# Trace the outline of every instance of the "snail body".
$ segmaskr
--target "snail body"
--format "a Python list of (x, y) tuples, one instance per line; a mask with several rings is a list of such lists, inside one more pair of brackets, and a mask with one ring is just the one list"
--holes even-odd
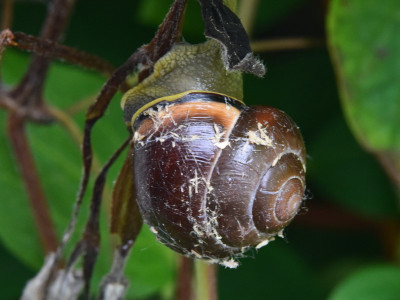
[[(241, 96), (241, 77), (237, 74), (228, 73), (218, 66), (213, 76), (228, 79), (238, 85), (232, 86), (228, 84), (220, 91), (209, 90), (215, 88), (202, 73), (194, 80), (196, 89), (184, 78), (178, 88), (172, 84), (172, 91), (164, 91), (165, 87), (171, 89), (171, 84), (159, 84), (159, 80), (146, 82), (139, 88), (128, 93), (123, 99), (126, 121), (130, 123), (134, 136), (134, 155), (133, 166), (138, 203), (143, 219), (160, 241), (172, 249), (186, 256), (218, 262), (233, 268), (237, 264), (230, 258), (240, 255), (250, 248), (264, 246), (291, 221), (299, 209), (305, 189), (305, 153), (303, 141), (297, 126), (285, 113), (275, 108), (262, 106), (248, 107), (240, 100), (223, 92), (232, 92), (237, 96)], [(169, 72), (186, 73), (179, 69), (206, 63), (214, 59), (217, 54), (196, 56), (179, 67), (172, 65)], [(165, 65), (176, 53), (172, 52), (160, 61)], [(154, 92), (168, 96), (149, 97)], [(182, 56), (182, 48), (178, 49), (178, 56)], [(199, 48), (184, 50), (191, 53)]]

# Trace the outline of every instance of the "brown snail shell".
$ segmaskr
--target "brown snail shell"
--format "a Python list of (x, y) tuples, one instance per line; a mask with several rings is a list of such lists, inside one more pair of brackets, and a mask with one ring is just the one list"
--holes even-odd
[(174, 101), (159, 101), (157, 105), (145, 110), (134, 122), (135, 138), (134, 169), (138, 203), (144, 220), (150, 227), (160, 241), (172, 249), (187, 256), (220, 262), (228, 266), (236, 266), (229, 258), (244, 252), (250, 248), (264, 245), (283, 229), (293, 218), (299, 210), (305, 189), (305, 151), (303, 141), (297, 126), (284, 112), (272, 107), (248, 107), (222, 94), (193, 91), (177, 97)]

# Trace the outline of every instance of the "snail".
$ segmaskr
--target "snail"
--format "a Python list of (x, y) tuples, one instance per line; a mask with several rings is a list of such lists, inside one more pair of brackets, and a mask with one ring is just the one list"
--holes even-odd
[(152, 75), (127, 92), (122, 99), (125, 121), (132, 131), (134, 147), (133, 168), (138, 205), (144, 221), (161, 242), (177, 252), (190, 257), (207, 260), (236, 268), (236, 258), (252, 247), (260, 248), (268, 243), (288, 225), (300, 208), (305, 188), (305, 148), (299, 129), (289, 116), (275, 108), (263, 106), (248, 107), (243, 102), (241, 72), (227, 71), (224, 67), (219, 47), (213, 39), (199, 45), (177, 44), (155, 64)]

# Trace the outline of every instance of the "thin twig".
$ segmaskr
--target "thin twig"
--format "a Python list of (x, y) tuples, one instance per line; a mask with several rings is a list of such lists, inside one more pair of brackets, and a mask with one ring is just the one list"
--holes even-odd
[(149, 44), (142, 46), (147, 55), (146, 68), (142, 69), (139, 74), (138, 78), (139, 82), (143, 80), (151, 74), (154, 63), (157, 61), (166, 53), (171, 49), (173, 45), (181, 39), (184, 17), (187, 4), (187, 0), (175, 0), (168, 13), (159, 27), (154, 37)]
[(62, 45), (54, 41), (48, 39), (37, 37), (20, 32), (13, 32), (13, 39), (9, 41), (9, 45), (25, 51), (33, 52), (37, 55), (49, 58), (54, 58), (87, 68), (98, 72), (104, 75), (109, 76), (114, 71), (115, 67), (108, 62), (98, 56), (87, 53), (68, 46)]
[[(27, 71), (25, 75), (19, 84), (10, 94), (11, 97), (15, 99), (15, 101), (22, 105), (29, 105), (31, 107), (39, 107), (43, 106), (42, 93), (50, 62), (50, 59), (42, 56), (34, 55)], [(40, 38), (56, 41), (60, 39), (63, 32), (69, 19), (70, 13), (73, 7), (75, 0), (56, 0), (49, 4), (49, 11), (41, 31)]]
[(210, 294), (210, 300), (218, 300), (218, 279), (217, 281), (218, 275), (218, 265), (214, 264), (208, 264), (208, 278), (207, 276)]
[[(113, 73), (110, 78), (103, 87), (95, 102), (89, 108), (86, 115), (82, 154), (83, 160), (83, 171), (77, 198), (74, 205), (74, 211), (70, 223), (62, 240), (67, 240), (74, 229), (77, 215), (87, 188), (92, 162), (92, 158), (93, 152), (91, 142), (91, 131), (97, 120), (103, 116), (108, 105), (120, 86), (124, 83), (128, 75), (140, 64), (150, 64), (150, 66), (169, 50), (180, 36), (181, 32), (181, 26), (182, 20), (186, 6), (186, 0), (179, 0), (174, 3), (163, 23), (159, 28), (153, 40), (148, 45), (144, 45), (131, 55), (128, 60)], [(146, 75), (142, 70), (141, 75), (143, 80)]]
[(77, 218), (87, 187), (89, 179), (93, 156), (91, 141), (91, 131), (97, 120), (102, 117), (110, 101), (117, 91), (119, 87), (138, 64), (143, 61), (144, 54), (141, 48), (136, 52), (120, 67), (115, 71), (111, 77), (103, 87), (95, 102), (90, 106), (86, 114), (86, 117), (84, 133), (82, 154), (83, 162), (83, 171), (76, 200), (74, 206), (72, 216), (69, 224), (65, 232), (62, 240), (64, 245), (68, 241), (71, 235), (74, 230)]
[(176, 299), (179, 300), (189, 300), (194, 299), (193, 282), (194, 276), (193, 259), (185, 257), (180, 255), (178, 261), (178, 276), (177, 280)]
[[(48, 106), (49, 111), (56, 120), (60, 122), (70, 135), (75, 142), (78, 148), (80, 148), (83, 140), (83, 133), (81, 129), (77, 125), (72, 118), (69, 113), (66, 112), (53, 106)], [(98, 174), (101, 170), (102, 166), (98, 157), (94, 153), (93, 156), (92, 174)], [(105, 207), (110, 207), (110, 199), (112, 199), (112, 193), (109, 187), (105, 185), (104, 190)], [(87, 101), (87, 106), (94, 102), (92, 100), (91, 102)], [(106, 215), (109, 217), (109, 214)]]
[[(79, 149), (80, 149), (83, 139), (83, 133), (81, 129), (77, 125), (68, 113), (53, 106), (48, 106), (47, 108), (53, 117), (62, 124), (62, 125), (71, 136), (74, 141)], [(99, 159), (96, 155), (93, 155), (93, 163), (92, 174), (96, 174), (100, 172), (102, 167), (101, 163)], [(112, 193), (109, 187), (105, 185), (104, 190), (104, 198), (106, 201), (106, 207), (109, 207), (110, 201)], [(109, 217), (108, 213), (106, 217)]]
[(95, 102), (97, 95), (97, 94), (84, 98), (86, 99), (78, 100), (78, 101), (67, 108), (65, 109), (65, 113), (69, 114), (70, 115), (74, 115), (80, 112), (85, 111)]
[(30, 201), (30, 202), (41, 243), (46, 254), (55, 251), (58, 243), (52, 222), (50, 216), (49, 210), (45, 200), (45, 196), (39, 179), (34, 161), (27, 138), (25, 131), (25, 124), (23, 119), (15, 113), (11, 113), (9, 117), (8, 130), (9, 139), (10, 139), (14, 154), (16, 156), (19, 167)]
[[(47, 108), (52, 115), (66, 130), (71, 136), (78, 148), (80, 149), (83, 139), (83, 133), (79, 126), (74, 121), (69, 114), (62, 110), (56, 107), (52, 106), (48, 106)], [(93, 173), (97, 173), (101, 171), (102, 166), (98, 157), (94, 155), (93, 160)], [(111, 199), (111, 192), (106, 185), (104, 193), (106, 199)]]
[(82, 142), (83, 138), (83, 134), (81, 130), (69, 115), (62, 110), (61, 110), (56, 107), (52, 106), (48, 106), (48, 111), (52, 114), (54, 118), (60, 122), (71, 136), (75, 142), (79, 147)]
[(2, 14), (1, 29), (3, 29), (10, 28), (13, 20), (13, 0), (3, 0), (3, 4), (2, 8), (3, 10)]
[(12, 41), (13, 37), (14, 37), (12, 33), (9, 29), (6, 29), (0, 32), (0, 60), (2, 59), (2, 55), (4, 51), (8, 46), (12, 45)]
[(100, 210), (102, 201), (102, 197), (108, 171), (119, 156), (129, 144), (131, 137), (128, 137), (123, 143), (104, 165), (96, 179), (93, 189), (91, 202), (89, 220), (88, 218), (81, 242), (85, 244), (84, 251), (84, 255), (83, 268), (85, 284), (85, 295), (87, 299), (89, 299), (90, 289), (90, 281), (96, 260), (100, 241), (100, 224), (99, 226)]
[(143, 224), (139, 209), (136, 200), (136, 195), (134, 187), (134, 181), (132, 167), (133, 146), (131, 143), (122, 168), (115, 183), (113, 193), (113, 200), (111, 210), (111, 221), (110, 232), (119, 235), (121, 242), (115, 250), (113, 264), (109, 273), (103, 278), (100, 290), (101, 290), (99, 300), (111, 300), (110, 294), (113, 295), (112, 299), (120, 299), (124, 297), (120, 296), (126, 292), (127, 281), (124, 275), (124, 268), (128, 258), (130, 250), (133, 246), (137, 237), (141, 230)]
[[(15, 104), (21, 106), (16, 110), (11, 110), (9, 121), (8, 134), (20, 167), (23, 180), (28, 192), (29, 198), (44, 248), (47, 253), (56, 249), (57, 241), (39, 178), (38, 177), (28, 141), (25, 132), (25, 124), (27, 115), (21, 114), (21, 111), (32, 110), (34, 113), (46, 115), (46, 110), (42, 100), (42, 91), (47, 72), (49, 60), (35, 56), (25, 76), (16, 89), (15, 89), (6, 97), (13, 99)], [(73, 4), (74, 0), (57, 0), (50, 6), (50, 10), (42, 29), (42, 37), (52, 39), (58, 39), (62, 33), (68, 18), (69, 12)], [(11, 31), (6, 31), (2, 36), (1, 47), (3, 51), (5, 43), (9, 42)]]
[(48, 9), (48, 13), (43, 26), (41, 30), (40, 37), (51, 40), (55, 41), (59, 41), (66, 28), (73, 8), (76, 0), (55, 0), (49, 4)]
[(296, 38), (286, 38), (266, 40), (259, 41), (255, 41), (251, 42), (251, 47), (254, 52), (267, 52), (276, 51), (293, 50), (306, 49), (311, 48), (324, 47), (325, 43), (324, 39), (316, 38), (298, 37)]

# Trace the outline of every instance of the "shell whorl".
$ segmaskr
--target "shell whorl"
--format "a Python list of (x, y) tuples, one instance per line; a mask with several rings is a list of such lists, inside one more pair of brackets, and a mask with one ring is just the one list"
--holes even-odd
[(293, 219), (301, 204), (305, 186), (305, 154), (303, 142), (298, 128), (286, 114), (274, 108), (268, 107), (235, 107), (225, 103), (203, 101), (200, 96), (197, 102), (170, 104), (149, 109), (145, 112), (147, 116), (135, 130), (135, 143), (134, 172), (139, 205), (144, 221), (148, 224), (159, 240), (174, 250), (184, 255), (226, 263), (232, 256), (243, 253), (250, 247), (263, 245), (277, 234)]

